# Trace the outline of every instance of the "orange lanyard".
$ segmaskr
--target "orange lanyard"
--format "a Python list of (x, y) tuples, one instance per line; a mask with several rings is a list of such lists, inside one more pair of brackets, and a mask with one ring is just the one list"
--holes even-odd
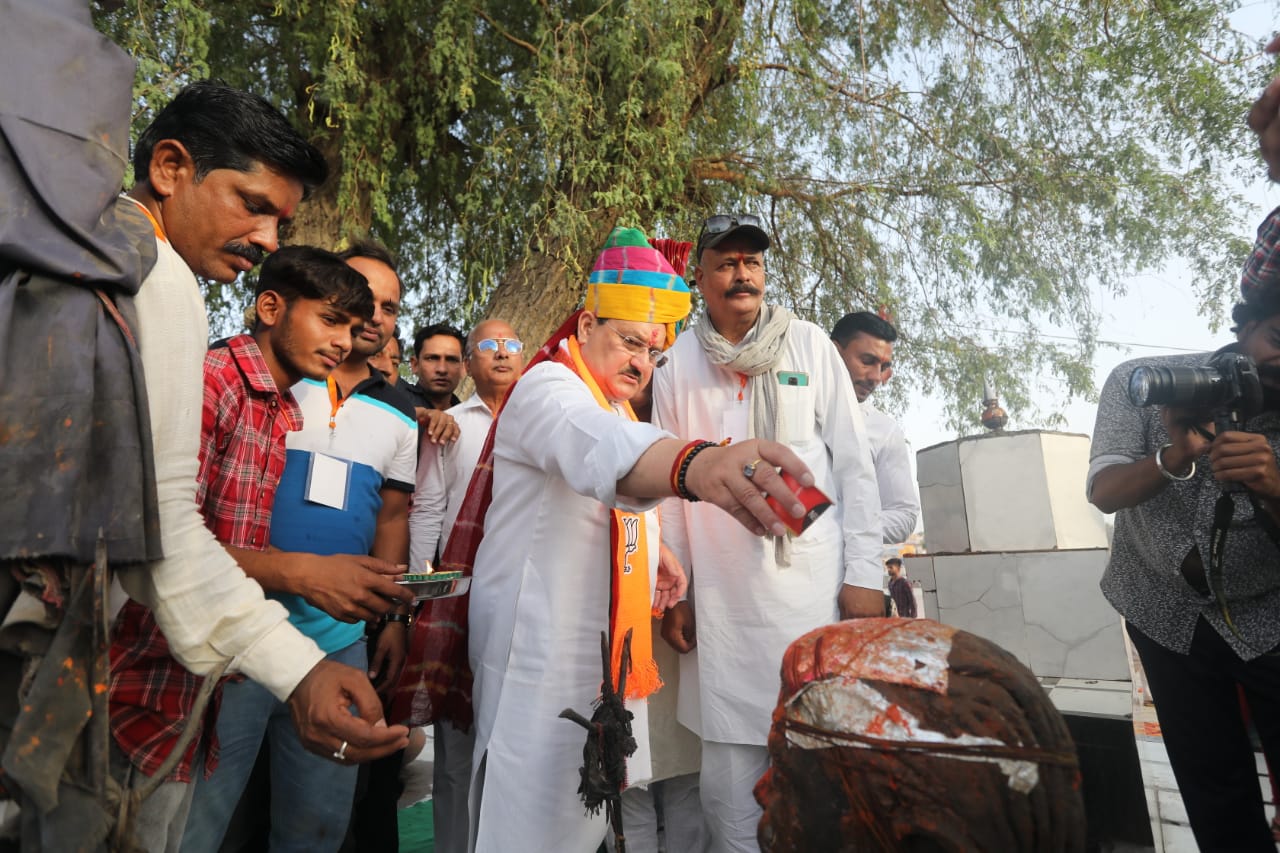
[(329, 421), (329, 428), (332, 434), (336, 429), (336, 416), (346, 401), (347, 397), (341, 397), (337, 384), (331, 374), (327, 379), (327, 386), (329, 398), (331, 405), (331, 411)]
[(749, 378), (746, 374), (739, 373), (740, 385), (737, 396), (737, 400), (740, 402), (744, 401), (744, 392), (748, 384)]
[(126, 195), (124, 197), (138, 206), (150, 222), (153, 227), (156, 236), (162, 241), (168, 243), (167, 238), (162, 227), (158, 221), (147, 207), (136, 199)]

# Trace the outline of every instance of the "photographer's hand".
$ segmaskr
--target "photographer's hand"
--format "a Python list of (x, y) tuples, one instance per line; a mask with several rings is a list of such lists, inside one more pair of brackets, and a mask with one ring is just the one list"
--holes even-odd
[(1172, 446), (1162, 454), (1161, 459), (1166, 469), (1175, 474), (1179, 474), (1189, 470), (1194, 461), (1204, 455), (1208, 450), (1213, 439), (1212, 420), (1203, 417), (1203, 413), (1176, 407), (1161, 407), (1160, 412), (1161, 419), (1169, 436), (1169, 442)]
[[(1268, 167), (1269, 175), (1272, 180), (1280, 180), (1280, 77), (1272, 80), (1250, 110), (1248, 117), (1248, 125), (1258, 136), (1260, 152)], [(1266, 53), (1273, 54), (1280, 52), (1280, 37), (1276, 37), (1266, 46)]]
[[(1160, 472), (1154, 454), (1130, 463), (1114, 464), (1099, 471), (1094, 477), (1089, 497), (1090, 502), (1103, 512), (1109, 513), (1139, 505), (1159, 494), (1169, 485), (1170, 479)], [(1200, 414), (1177, 408), (1160, 409), (1160, 416), (1168, 434), (1170, 446), (1159, 455), (1165, 470), (1176, 476), (1189, 472), (1194, 461), (1207, 451), (1212, 434), (1201, 421)]]
[(1209, 460), (1214, 477), (1221, 483), (1233, 482), (1242, 484), (1260, 498), (1274, 501), (1280, 498), (1280, 471), (1274, 451), (1264, 435), (1256, 433), (1228, 431), (1217, 437), (1209, 449)]

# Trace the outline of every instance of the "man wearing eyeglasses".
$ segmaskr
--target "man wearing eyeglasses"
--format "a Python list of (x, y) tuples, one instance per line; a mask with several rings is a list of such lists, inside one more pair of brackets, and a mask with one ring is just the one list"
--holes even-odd
[[(626, 708), (634, 714), (635, 753), (626, 759), (626, 784), (641, 784), (650, 775), (645, 698), (662, 685), (651, 652), (651, 608), (666, 608), (684, 589), (684, 572), (659, 546), (657, 500), (672, 494), (716, 504), (751, 531), (786, 529), (759, 492), (783, 487), (775, 463), (806, 483), (812, 478), (795, 453), (774, 442), (755, 441), (724, 447), (703, 439), (687, 442), (636, 420), (626, 403), (649, 379), (689, 308), (689, 290), (668, 261), (637, 229), (617, 228), (591, 270), (585, 307), (571, 315), (538, 352), (494, 420), (492, 444), (478, 466), (440, 563), (444, 570), (474, 571), (467, 609), (458, 613), (452, 634), (414, 625), (410, 662), (395, 699), (410, 718), (443, 716), (476, 729), (470, 809), (472, 851), (547, 850), (594, 853), (606, 833), (605, 816), (586, 812), (579, 797), (584, 733), (558, 717), (565, 707), (588, 713), (601, 690), (603, 656), (610, 683), (617, 685), (627, 649)], [(780, 510), (798, 519), (805, 511), (798, 501), (786, 500)], [(752, 481), (745, 469), (757, 459), (769, 459)], [(474, 691), (468, 690), (467, 665), (474, 674)], [(609, 638), (602, 656), (601, 632)]]
[[(418, 463), (416, 496), (410, 516), (411, 566), (414, 572), (423, 572), (426, 562), (436, 564), (438, 551), (452, 529), (496, 412), (511, 386), (515, 383), (524, 365), (524, 346), (508, 323), (494, 319), (480, 322), (467, 337), (466, 368), (475, 385), (475, 395), (448, 410), (460, 429), (459, 439), (450, 445), (423, 444)], [(434, 752), (432, 799), (436, 850), (440, 853), (465, 853), (467, 845), (469, 788), (474, 730), (465, 731), (445, 719), (434, 724)], [(431, 619), (431, 605), (429, 601), (419, 619)]]
[(716, 851), (756, 851), (760, 811), (751, 790), (768, 765), (767, 736), (779, 686), (775, 677), (788, 644), (803, 633), (841, 618), (883, 615), (880, 504), (864, 423), (843, 364), (823, 329), (793, 317), (785, 308), (765, 304), (764, 256), (772, 241), (754, 215), (718, 215), (706, 219), (696, 247), (695, 285), (706, 307), (690, 334), (682, 335), (670, 351), (671, 363), (655, 373), (654, 423), (679, 435), (708, 435), (742, 441), (753, 438), (777, 440), (795, 452), (813, 472), (818, 486), (836, 505), (798, 536), (753, 537), (699, 504), (667, 501), (662, 508), (663, 539), (689, 571), (698, 589), (667, 612), (662, 634), (678, 651), (687, 653), (697, 646), (698, 655), (682, 657), (681, 685), (699, 684), (697, 697), (681, 696), (679, 720), (703, 737), (701, 799)]

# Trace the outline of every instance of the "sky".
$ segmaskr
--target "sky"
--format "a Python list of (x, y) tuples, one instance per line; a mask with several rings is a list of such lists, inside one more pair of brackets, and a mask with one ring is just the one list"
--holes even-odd
[[(1129, 346), (1099, 344), (1093, 363), (1095, 389), (1100, 387), (1115, 366), (1124, 361), (1137, 357), (1216, 349), (1232, 340), (1229, 319), (1217, 333), (1211, 332), (1209, 318), (1199, 315), (1190, 272), (1179, 259), (1171, 259), (1164, 269), (1128, 279), (1124, 296), (1095, 294), (1095, 304), (1102, 318), (1098, 333), (1099, 341), (1123, 342)], [(904, 411), (891, 413), (898, 417), (913, 451), (917, 452), (936, 444), (957, 439), (956, 431), (946, 426), (941, 401), (927, 396), (914, 396)], [(1267, 181), (1264, 168), (1259, 161), (1254, 181), (1237, 187), (1248, 206), (1242, 218), (1249, 230), (1244, 236), (1252, 243), (1255, 227), (1269, 211), (1280, 205), (1280, 187)], [(1238, 30), (1262, 40), (1280, 28), (1280, 2), (1268, 1), (1247, 3), (1232, 19)], [(1075, 400), (1065, 406), (1047, 390), (1035, 399), (1044, 412), (1060, 409), (1067, 422), (1056, 430), (1091, 435), (1096, 406), (1086, 400)], [(1030, 428), (1017, 422), (1017, 412), (1010, 412), (1009, 429)], [(974, 411), (981, 411), (981, 388), (974, 388)], [(1058, 334), (1060, 330), (1045, 327), (1046, 334)]]

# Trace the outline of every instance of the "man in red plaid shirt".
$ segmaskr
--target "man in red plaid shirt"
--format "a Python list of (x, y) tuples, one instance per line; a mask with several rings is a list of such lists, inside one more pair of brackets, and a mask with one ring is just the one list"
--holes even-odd
[[(373, 298), (365, 277), (330, 252), (308, 247), (286, 247), (271, 255), (262, 268), (256, 292), (254, 333), (236, 336), (210, 349), (204, 364), (204, 389), (197, 501), (207, 527), (224, 546), (260, 551), (267, 549), (273, 497), (285, 463), (285, 433), (302, 428), (302, 414), (289, 388), (302, 377), (322, 379), (348, 354), (352, 338), (373, 315)], [(110, 707), (117, 765), (126, 761), (143, 774), (154, 777), (175, 746), (182, 729), (187, 725), (201, 680), (174, 659), (150, 609), (130, 599), (120, 614), (111, 653)], [(177, 798), (182, 804), (167, 833), (171, 849), (181, 837), (195, 772), (202, 764), (207, 774), (217, 766), (217, 744), (213, 734), (219, 692), (215, 693), (200, 736), (194, 737), (162, 790), (161, 799)]]

